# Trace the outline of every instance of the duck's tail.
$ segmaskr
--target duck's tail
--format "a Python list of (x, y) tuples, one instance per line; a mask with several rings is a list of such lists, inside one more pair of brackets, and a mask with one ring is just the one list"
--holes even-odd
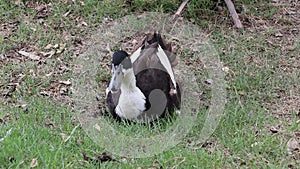
[(139, 43), (136, 47), (136, 51), (141, 50), (152, 48), (157, 48), (158, 50), (159, 46), (160, 46), (168, 58), (169, 61), (172, 67), (176, 66), (178, 63), (177, 58), (176, 60), (176, 55), (172, 53), (172, 47), (170, 43), (166, 43), (168, 42), (163, 38), (161, 34), (157, 32), (153, 32), (155, 33), (150, 33), (146, 35), (146, 36), (141, 43)]

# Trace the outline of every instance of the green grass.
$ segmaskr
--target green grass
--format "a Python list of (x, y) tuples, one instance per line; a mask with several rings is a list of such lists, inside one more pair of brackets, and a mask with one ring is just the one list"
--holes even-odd
[[(216, 4), (211, 1), (190, 1), (184, 12), (183, 16), (206, 30), (219, 53), (221, 62), (230, 69), (225, 76), (227, 83), (227, 103), (225, 107), (225, 114), (214, 133), (204, 145), (198, 140), (206, 114), (197, 117), (198, 122), (181, 142), (176, 146), (152, 157), (131, 159), (113, 154), (113, 158), (119, 161), (101, 163), (84, 161), (82, 151), (91, 157), (108, 150), (96, 144), (80, 125), (74, 112), (65, 95), (58, 95), (43, 96), (39, 93), (44, 90), (56, 91), (63, 87), (69, 87), (59, 83), (60, 80), (66, 80), (72, 78), (74, 51), (79, 50), (82, 54), (86, 42), (90, 40), (92, 33), (100, 27), (104, 16), (108, 16), (113, 19), (117, 19), (128, 14), (140, 14), (146, 11), (174, 13), (180, 4), (177, 0), (162, 1), (158, 0), (136, 0), (132, 5), (124, 4), (124, 0), (106, 1), (94, 1), (90, 0), (81, 5), (77, 0), (75, 4), (70, 1), (50, 1), (28, 2), (24, 4), (15, 5), (13, 1), (5, 1), (0, 4), (0, 35), (8, 35), (4, 37), (0, 37), (0, 139), (6, 137), (0, 144), (0, 168), (30, 168), (32, 159), (38, 158), (38, 168), (148, 168), (152, 167), (161, 168), (286, 168), (299, 165), (299, 160), (288, 156), (286, 149), (286, 144), (299, 130), (299, 116), (295, 107), (286, 107), (285, 101), (290, 96), (299, 97), (299, 69), (297, 69), (297, 55), (300, 49), (299, 41), (294, 34), (285, 34), (282, 40), (272, 39), (275, 32), (285, 30), (271, 20), (279, 9), (268, 2), (262, 1), (245, 1), (244, 5), (250, 10), (242, 17), (256, 17), (271, 23), (268, 29), (259, 30), (249, 27), (242, 31), (234, 30), (228, 13), (219, 13), (213, 10)], [(139, 136), (145, 136), (164, 131), (168, 125), (173, 125), (168, 122), (157, 126), (153, 129), (147, 126), (136, 124), (131, 125), (112, 122), (113, 127), (125, 135), (135, 134)], [(41, 61), (32, 61), (14, 53), (22, 49), (31, 51), (46, 52), (53, 49), (43, 49), (49, 44), (54, 44), (67, 43), (65, 51), (61, 54), (56, 54), (50, 58), (42, 57)], [(209, 104), (210, 90), (204, 82), (207, 77), (203, 64), (191, 58), (193, 62), (190, 66), (199, 72), (196, 78), (206, 95), (200, 96), (204, 104)], [(50, 2), (52, 6), (47, 16), (38, 21), (35, 17), (38, 13), (35, 7)], [(100, 68), (95, 79), (99, 83), (109, 81), (109, 73)], [(294, 50), (288, 51), (276, 45), (287, 46), (290, 39), (295, 39), (293, 42)], [(280, 117), (276, 119), (273, 112), (281, 107), (285, 108)], [(10, 92), (11, 96), (2, 96), (8, 91), (10, 86), (17, 83), (16, 90)], [(279, 133), (272, 133), (269, 129), (272, 125), (279, 128)], [(86, 22), (87, 26), (79, 26), (82, 21)], [(12, 24), (15, 20), (20, 20), (20, 24)], [(241, 8), (243, 4), (239, 2), (236, 8)], [(290, 112), (289, 118), (285, 116), (284, 112)], [(271, 45), (268, 41), (272, 41), (275, 45)], [(190, 60), (186, 56), (182, 60)], [(200, 110), (205, 111), (205, 105)], [(66, 95), (71, 95), (69, 90)], [(10, 129), (12, 134), (7, 134)], [(68, 12), (68, 16), (62, 16)], [(106, 63), (100, 63), (104, 67)], [(78, 42), (82, 41), (83, 45)]]

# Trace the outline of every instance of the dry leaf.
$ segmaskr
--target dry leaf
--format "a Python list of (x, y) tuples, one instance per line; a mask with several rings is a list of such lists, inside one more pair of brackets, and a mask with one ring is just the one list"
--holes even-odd
[(15, 1), (14, 2), (15, 5), (19, 5), (23, 2), (21, 0), (17, 0)]
[(95, 124), (94, 127), (96, 130), (101, 131), (101, 129), (99, 125), (97, 124)]
[(58, 54), (59, 54), (63, 52), (66, 46), (66, 44), (65, 43), (61, 43), (60, 45), (59, 43), (59, 47), (56, 52)]
[(26, 111), (27, 109), (27, 104), (21, 104), (21, 107), (23, 111)]
[(116, 160), (112, 158), (113, 157), (105, 152), (103, 152), (103, 153), (99, 155), (95, 155), (95, 157), (91, 157), (87, 156), (83, 151), (82, 153), (83, 157), (85, 161), (98, 162), (103, 162), (112, 161), (116, 161)]
[(48, 52), (40, 52), (43, 56), (51, 58), (55, 53), (55, 52), (56, 51), (52, 50)]
[(24, 56), (28, 57), (33, 60), (39, 60), (40, 58), (40, 57), (32, 53), (30, 53), (23, 51), (18, 51), (18, 53)]
[(53, 47), (53, 45), (51, 44), (49, 44), (45, 47), (43, 48), (47, 50), (48, 49), (54, 48)]
[(65, 17), (67, 17), (71, 12), (72, 11), (68, 11), (62, 15)]
[(71, 81), (69, 80), (63, 81), (65, 80), (62, 80), (58, 82), (65, 85), (71, 85)]
[(274, 35), (277, 37), (282, 37), (284, 35), (279, 32)]
[(36, 9), (39, 13), (40, 12), (46, 9), (46, 6), (44, 5), (40, 5), (36, 7)]
[(69, 90), (65, 87), (61, 87), (59, 92), (61, 93), (59, 94), (63, 94), (67, 92)]
[(121, 162), (126, 163), (127, 163), (127, 158), (125, 157), (121, 157)]
[(278, 133), (279, 130), (275, 127), (273, 125), (270, 129), (271, 132), (274, 133)]
[(251, 145), (252, 148), (258, 145), (260, 143), (257, 142), (255, 142), (252, 144)]
[(289, 140), (287, 144), (287, 151), (289, 155), (292, 155), (294, 151), (300, 150), (299, 149), (299, 144), (295, 138), (293, 138)]
[(51, 72), (45, 75), (46, 77), (50, 77), (53, 73), (54, 72)]
[(52, 94), (48, 91), (41, 91), (40, 94), (44, 96), (50, 96)]
[(37, 158), (33, 158), (30, 165), (30, 168), (34, 168), (38, 166), (38, 159)]
[(66, 46), (66, 43), (61, 43), (60, 46), (60, 50), (64, 50)]
[(213, 81), (212, 79), (208, 79), (204, 82), (208, 85), (210, 85), (214, 82)]
[(60, 133), (61, 137), (61, 138), (64, 142), (67, 138), (65, 134), (64, 133)]
[(79, 1), (80, 5), (83, 6), (85, 5), (84, 1)]
[(222, 70), (223, 71), (227, 73), (230, 69), (228, 68), (230, 67), (223, 67)]
[(46, 126), (56, 128), (56, 125), (52, 122), (49, 122), (45, 123)]
[(84, 21), (83, 21), (79, 24), (82, 26), (88, 26), (88, 24)]
[(54, 49), (55, 47), (55, 49), (59, 47), (59, 44), (55, 44), (53, 47)]

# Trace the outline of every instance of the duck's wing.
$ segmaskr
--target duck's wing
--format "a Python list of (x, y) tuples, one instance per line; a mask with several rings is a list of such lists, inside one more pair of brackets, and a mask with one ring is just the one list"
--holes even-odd
[[(158, 50), (158, 45), (161, 46), (161, 47), (165, 54), (166, 53), (168, 59), (172, 67), (175, 67), (178, 63), (178, 62), (175, 55), (172, 52), (172, 48), (170, 43), (167, 43), (165, 39), (159, 33), (155, 33), (151, 34), (151, 33), (145, 36), (143, 40), (138, 43), (135, 47), (134, 51), (135, 51), (130, 57), (133, 64), (138, 58), (143, 58), (143, 56), (147, 57), (143, 59), (149, 59), (149, 52), (143, 54), (143, 51), (148, 49), (151, 48), (157, 48)], [(156, 50), (155, 52), (157, 52)]]
[(174, 105), (178, 111), (180, 109), (181, 97), (181, 92), (180, 85), (176, 81), (174, 74), (173, 69), (178, 63), (176, 57), (172, 52), (171, 44), (168, 44), (164, 38), (158, 33), (154, 33), (149, 35), (145, 38), (137, 49), (133, 54), (131, 58), (133, 65), (134, 71), (136, 74), (146, 69), (150, 68), (154, 68), (162, 70), (168, 73), (170, 79), (168, 83), (170, 87), (169, 96), (171, 100), (168, 106), (173, 111)]
[(118, 103), (121, 92), (120, 90), (118, 91), (113, 93), (112, 91), (107, 91), (106, 96), (106, 102), (109, 109), (109, 111), (113, 117), (113, 118), (118, 119), (119, 119), (119, 116), (116, 114), (115, 109)]
[(163, 70), (168, 72), (169, 75), (172, 81), (171, 87), (176, 91), (177, 86), (173, 70), (173, 67), (177, 65), (177, 61), (176, 56), (172, 52), (171, 44), (168, 44), (164, 38), (158, 33), (153, 33), (155, 34), (148, 34), (144, 39), (135, 52), (131, 55), (131, 59), (135, 73), (138, 73), (143, 70), (149, 68), (154, 68)]

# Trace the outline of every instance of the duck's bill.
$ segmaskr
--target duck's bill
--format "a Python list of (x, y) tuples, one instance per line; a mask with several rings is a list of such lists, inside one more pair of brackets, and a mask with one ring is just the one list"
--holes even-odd
[(110, 82), (108, 87), (108, 91), (115, 92), (116, 92), (120, 89), (122, 80), (123, 78), (122, 67), (121, 65), (117, 67), (113, 67), (114, 71), (113, 69), (113, 74)]

